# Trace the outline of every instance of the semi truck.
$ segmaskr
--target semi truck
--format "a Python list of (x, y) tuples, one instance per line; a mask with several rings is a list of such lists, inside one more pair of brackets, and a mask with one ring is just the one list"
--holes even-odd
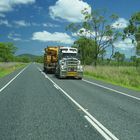
[(54, 73), (56, 77), (61, 78), (73, 77), (78, 79), (82, 79), (83, 75), (83, 68), (79, 59), (78, 58), (78, 52), (76, 48), (59, 46), (53, 47), (55, 46), (47, 46), (49, 47), (45, 48), (44, 61), (44, 70), (45, 72), (49, 72), (49, 71)]

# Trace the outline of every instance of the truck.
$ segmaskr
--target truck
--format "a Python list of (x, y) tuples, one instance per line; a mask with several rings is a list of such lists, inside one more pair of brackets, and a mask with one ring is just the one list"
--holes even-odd
[(56, 66), (58, 59), (58, 47), (53, 46), (49, 46), (43, 50), (45, 51), (44, 55), (44, 70), (47, 74), (49, 72), (50, 74), (50, 72), (54, 73), (55, 71)]
[(49, 46), (46, 49), (45, 47), (44, 62), (44, 72), (51, 71), (55, 74), (56, 77), (61, 78), (73, 77), (78, 79), (82, 79), (83, 75), (83, 68), (81, 64), (81, 62), (78, 57), (78, 52), (77, 48), (68, 47), (58, 46), (55, 47)]

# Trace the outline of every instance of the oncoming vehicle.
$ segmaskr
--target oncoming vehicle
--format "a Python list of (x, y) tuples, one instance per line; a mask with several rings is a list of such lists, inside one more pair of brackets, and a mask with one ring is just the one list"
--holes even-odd
[[(47, 71), (51, 71), (55, 73), (56, 77), (61, 78), (73, 77), (78, 79), (82, 79), (83, 75), (83, 68), (79, 59), (78, 58), (78, 52), (76, 48), (66, 47), (62, 47), (56, 46), (58, 47), (49, 47), (45, 48), (44, 61), (44, 69), (47, 73)], [(53, 50), (55, 51), (53, 53), (52, 49)], [(51, 50), (52, 52), (50, 53)]]
[(60, 78), (70, 77), (74, 77), (80, 79), (82, 79), (83, 75), (83, 66), (82, 68), (81, 63), (79, 59), (78, 58), (78, 52), (76, 48), (64, 47), (60, 47), (58, 53), (58, 60), (56, 68), (55, 75), (59, 77)]

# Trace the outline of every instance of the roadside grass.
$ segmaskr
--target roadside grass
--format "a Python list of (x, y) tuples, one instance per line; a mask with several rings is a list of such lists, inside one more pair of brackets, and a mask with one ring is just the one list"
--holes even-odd
[(23, 63), (17, 63), (13, 62), (15, 63), (11, 62), (9, 63), (0, 63), (0, 78), (1, 78), (13, 72), (18, 69), (25, 67), (27, 64)]
[(84, 74), (86, 77), (90, 77), (95, 79), (100, 80), (117, 85), (140, 91), (140, 72), (136, 67), (128, 66), (98, 66), (96, 68), (92, 66), (85, 66), (84, 69)]

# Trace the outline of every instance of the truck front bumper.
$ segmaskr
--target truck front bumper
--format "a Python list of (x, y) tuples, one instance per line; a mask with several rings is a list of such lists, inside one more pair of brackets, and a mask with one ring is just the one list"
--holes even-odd
[(82, 71), (70, 72), (65, 71), (61, 71), (60, 76), (60, 77), (65, 78), (69, 77), (80, 78), (80, 80), (83, 76), (83, 72)]

